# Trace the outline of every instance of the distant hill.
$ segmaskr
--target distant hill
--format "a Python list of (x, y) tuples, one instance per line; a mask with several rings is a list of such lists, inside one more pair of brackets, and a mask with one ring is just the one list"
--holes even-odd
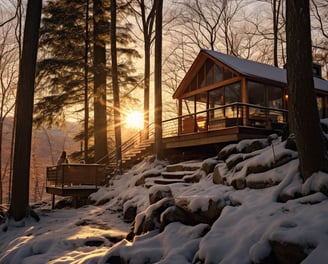
[[(63, 127), (55, 127), (51, 129), (42, 128), (40, 129), (33, 129), (32, 140), (31, 167), (30, 194), (31, 200), (39, 200), (44, 196), (45, 186), (46, 167), (48, 166), (55, 165), (58, 158), (64, 149), (69, 154), (80, 149), (80, 142), (73, 141), (73, 137), (79, 132), (81, 128), (79, 123), (67, 122)], [(3, 143), (3, 155), (2, 166), (3, 170), (9, 166), (11, 143), (11, 138), (13, 126), (13, 118), (7, 118), (4, 124)], [(8, 191), (8, 174), (4, 179), (4, 188), (3, 192), (5, 197), (5, 203)]]

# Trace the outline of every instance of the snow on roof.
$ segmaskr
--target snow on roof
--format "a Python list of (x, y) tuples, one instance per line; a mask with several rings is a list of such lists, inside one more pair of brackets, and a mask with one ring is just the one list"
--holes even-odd
[[(240, 58), (233, 56), (210, 50), (201, 50), (204, 52), (214, 58), (218, 60), (224, 64), (245, 76), (250, 77), (263, 79), (277, 82), (287, 84), (286, 74), (286, 70), (269, 65), (249, 60)], [(328, 81), (318, 78), (314, 77), (314, 85), (316, 89), (322, 90), (328, 92)]]

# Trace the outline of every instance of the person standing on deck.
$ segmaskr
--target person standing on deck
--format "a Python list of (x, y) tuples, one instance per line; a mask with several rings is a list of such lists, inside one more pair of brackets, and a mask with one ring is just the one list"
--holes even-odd
[(66, 151), (62, 151), (61, 155), (58, 160), (57, 163), (57, 165), (66, 164), (64, 163), (69, 163), (67, 158)]

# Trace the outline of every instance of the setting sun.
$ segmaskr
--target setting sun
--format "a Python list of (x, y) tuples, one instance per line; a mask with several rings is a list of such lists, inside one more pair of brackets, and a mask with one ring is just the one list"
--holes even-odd
[(144, 120), (143, 119), (143, 114), (141, 112), (135, 111), (129, 112), (126, 116), (125, 120), (126, 126), (130, 128), (134, 128), (139, 130), (143, 129), (143, 124)]

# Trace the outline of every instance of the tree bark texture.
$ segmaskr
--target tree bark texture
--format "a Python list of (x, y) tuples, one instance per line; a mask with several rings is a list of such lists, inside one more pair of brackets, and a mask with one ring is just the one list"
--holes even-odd
[(18, 85), (16, 99), (16, 127), (14, 153), (12, 188), (12, 197), (9, 213), (17, 222), (27, 215), (29, 211), (29, 190), (30, 168), (31, 139), (32, 135), (33, 106), (34, 94), (34, 85), (38, 43), (42, 4), (42, 0), (28, 0), (24, 33), (22, 57), (20, 65)]
[(112, 81), (113, 93), (114, 115), (115, 141), (115, 146), (116, 158), (119, 171), (121, 172), (122, 160), (122, 155), (121, 144), (122, 146), (121, 137), (121, 126), (120, 103), (120, 92), (118, 82), (118, 73), (117, 56), (116, 33), (116, 0), (111, 0), (111, 49), (112, 71)]
[(162, 132), (162, 84), (161, 86), (162, 78), (162, 16), (163, 0), (156, 0), (156, 10), (155, 33), (155, 115), (154, 113), (155, 121), (155, 152), (158, 159), (163, 159), (163, 155)]
[(84, 64), (84, 159), (85, 163), (89, 163), (89, 154), (88, 156), (89, 148), (89, 96), (89, 88), (88, 84), (89, 80), (88, 78), (89, 72), (88, 60), (89, 56), (88, 57), (89, 51), (89, 0), (87, 0), (86, 2), (86, 6), (85, 27), (85, 43)]
[(300, 166), (300, 172), (304, 180), (308, 179), (312, 173), (321, 170), (327, 170), (328, 164), (326, 143), (321, 129), (314, 88), (312, 65), (311, 34), (310, 23), (309, 0), (287, 0), (286, 5), (286, 17), (287, 21), (286, 25), (287, 39), (287, 72), (288, 92), (289, 96), (288, 100), (289, 120), (290, 131), (296, 135), (296, 143), (299, 154)]
[(103, 1), (99, 0), (93, 0), (94, 16), (93, 23), (94, 21), (94, 127), (95, 149), (95, 163), (108, 163), (107, 129), (107, 122), (106, 99), (106, 79), (107, 75), (106, 66), (106, 44), (104, 39), (104, 35), (106, 31), (105, 10), (104, 11)]

